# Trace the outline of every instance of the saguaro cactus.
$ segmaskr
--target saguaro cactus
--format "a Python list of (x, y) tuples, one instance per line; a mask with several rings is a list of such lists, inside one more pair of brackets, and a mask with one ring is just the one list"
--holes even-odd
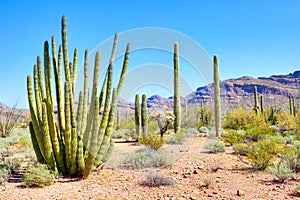
[(254, 109), (253, 109), (257, 115), (259, 112), (258, 99), (257, 88), (258, 87), (254, 86)]
[(148, 132), (148, 120), (147, 105), (147, 99), (146, 94), (143, 94), (142, 97), (141, 112), (141, 119), (142, 131), (144, 137)]
[(263, 95), (261, 95), (260, 98), (260, 110), (262, 114), (264, 112), (264, 108)]
[(177, 42), (174, 45), (174, 100), (173, 98), (174, 104), (174, 111), (173, 111), (175, 116), (174, 127), (174, 131), (176, 134), (180, 132), (181, 122), (181, 113), (180, 96), (180, 92), (179, 69), (179, 46)]
[[(58, 59), (56, 59), (56, 45), (54, 36), (52, 39), (52, 60), (49, 54), (48, 42), (45, 42), (44, 49), (44, 75), (43, 77), (41, 59), (38, 55), (37, 63), (34, 67), (34, 92), (33, 90), (31, 76), (27, 75), (27, 83), (28, 97), (31, 116), (30, 129), (31, 136), (34, 149), (39, 162), (45, 163), (54, 170), (66, 175), (82, 176), (87, 179), (93, 168), (97, 167), (108, 159), (112, 151), (113, 146), (113, 142), (110, 137), (114, 121), (114, 116), (117, 100), (124, 81), (129, 57), (129, 43), (126, 50), (121, 76), (116, 89), (112, 90), (112, 78), (113, 64), (118, 38), (117, 33), (114, 42), (113, 51), (105, 80), (102, 87), (100, 97), (98, 100), (98, 86), (100, 58), (99, 52), (96, 53), (94, 71), (92, 90), (90, 101), (88, 99), (88, 55), (87, 51), (85, 52), (84, 71), (84, 89), (79, 94), (79, 102), (77, 110), (75, 110), (74, 95), (74, 88), (76, 80), (76, 76), (78, 57), (78, 51), (74, 50), (74, 56), (73, 63), (69, 62), (68, 53), (67, 30), (66, 17), (63, 15), (62, 24), (62, 45), (59, 46)], [(54, 116), (54, 101), (52, 89), (52, 69), (54, 70), (55, 80), (55, 87), (58, 117)], [(100, 121), (99, 114), (99, 109), (105, 92), (105, 104), (107, 111)], [(64, 65), (64, 84), (62, 73), (62, 62)]]
[(218, 60), (218, 56), (216, 54), (214, 57), (214, 96), (215, 114), (215, 121), (216, 137), (220, 137), (221, 135), (221, 112), (220, 95), (220, 87), (219, 82), (220, 78), (219, 77)]
[(141, 130), (141, 110), (140, 99), (139, 94), (136, 94), (135, 97), (135, 119), (136, 133), (138, 137), (139, 138), (140, 138)]

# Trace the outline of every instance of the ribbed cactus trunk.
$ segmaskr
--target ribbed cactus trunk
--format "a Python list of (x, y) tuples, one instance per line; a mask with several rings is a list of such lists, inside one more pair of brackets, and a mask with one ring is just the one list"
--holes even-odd
[(136, 130), (136, 134), (138, 137), (139, 140), (141, 137), (141, 110), (140, 99), (139, 94), (136, 94), (135, 97), (135, 122)]
[(264, 113), (264, 106), (263, 97), (261, 94), (260, 99), (260, 112), (263, 113)]
[(174, 106), (173, 110), (175, 117), (174, 126), (174, 130), (175, 134), (176, 134), (180, 133), (181, 121), (181, 113), (180, 94), (180, 90), (179, 71), (179, 46), (177, 42), (174, 45), (174, 97), (173, 102), (174, 100)]
[(254, 86), (254, 109), (253, 109), (257, 115), (259, 113), (258, 98), (257, 88), (258, 87)]
[(146, 94), (143, 94), (142, 97), (141, 112), (141, 120), (142, 130), (143, 136), (147, 135), (148, 131), (148, 120), (147, 105), (147, 99)]
[(220, 94), (220, 85), (219, 80), (220, 80), (219, 76), (218, 57), (216, 54), (214, 57), (213, 63), (214, 61), (214, 97), (215, 115), (215, 121), (216, 137), (220, 137), (221, 135), (221, 111)]
[[(56, 56), (56, 45), (55, 38), (52, 36), (52, 59), (50, 56), (48, 42), (46, 41), (44, 45), (44, 77), (41, 58), (38, 56), (36, 65), (34, 65), (34, 88), (32, 85), (31, 75), (27, 76), (27, 87), (29, 104), (31, 117), (30, 130), (32, 142), (38, 161), (42, 163), (46, 163), (51, 169), (59, 172), (65, 175), (80, 176), (87, 178), (94, 168), (107, 161), (112, 151), (114, 144), (110, 137), (114, 121), (114, 115), (118, 98), (124, 81), (128, 64), (130, 47), (128, 43), (126, 51), (122, 70), (117, 89), (112, 90), (112, 67), (116, 50), (118, 36), (116, 35), (110, 65), (100, 93), (100, 97), (98, 99), (98, 85), (100, 61), (100, 52), (96, 53), (95, 60), (94, 73), (91, 97), (89, 102), (88, 69), (88, 51), (85, 52), (84, 71), (84, 90), (79, 92), (79, 104), (76, 112), (75, 107), (74, 92), (78, 59), (78, 52), (75, 48), (73, 62), (69, 62), (66, 22), (66, 17), (63, 15), (62, 24), (62, 45), (59, 46), (58, 55), (58, 59)], [(106, 112), (100, 121), (99, 114), (99, 110), (104, 96), (106, 96), (104, 103), (106, 106)], [(54, 77), (56, 98), (53, 97), (52, 86), (52, 76), (54, 70)], [(57, 116), (54, 115), (54, 102), (55, 98), (57, 102)], [(64, 65), (64, 76), (62, 75)]]

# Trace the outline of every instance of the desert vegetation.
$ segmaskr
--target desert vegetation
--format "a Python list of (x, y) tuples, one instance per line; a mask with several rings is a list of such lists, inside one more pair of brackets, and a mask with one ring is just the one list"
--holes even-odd
[[(299, 181), (300, 163), (300, 125), (297, 98), (291, 96), (288, 101), (289, 109), (284, 109), (279, 106), (265, 107), (263, 96), (259, 96), (256, 85), (253, 89), (253, 109), (240, 108), (231, 110), (226, 113), (222, 113), (218, 67), (218, 58), (215, 54), (213, 59), (214, 83), (214, 106), (208, 106), (205, 101), (199, 101), (199, 104), (190, 104), (186, 101), (182, 102), (180, 98), (179, 65), (179, 43), (174, 43), (174, 89), (173, 108), (162, 108), (148, 109), (146, 94), (135, 94), (134, 110), (130, 111), (118, 108), (117, 103), (126, 75), (126, 71), (129, 61), (130, 45), (128, 44), (124, 54), (124, 61), (120, 77), (115, 88), (113, 84), (113, 69), (118, 40), (118, 33), (115, 37), (111, 56), (104, 81), (99, 89), (99, 51), (95, 57), (95, 63), (93, 74), (93, 84), (89, 86), (88, 50), (85, 51), (84, 64), (84, 84), (82, 89), (79, 93), (79, 100), (75, 103), (75, 86), (77, 77), (78, 49), (74, 49), (74, 56), (72, 60), (68, 57), (68, 45), (66, 17), (62, 17), (62, 43), (56, 51), (56, 39), (52, 36), (51, 47), (51, 54), (48, 42), (44, 42), (44, 60), (39, 55), (33, 70), (33, 80), (29, 74), (27, 80), (28, 101), (30, 108), (30, 120), (23, 122), (20, 114), (15, 107), (8, 111), (0, 111), (0, 154), (0, 183), (5, 186), (10, 178), (17, 174), (21, 174), (22, 187), (44, 187), (55, 184), (61, 178), (70, 179), (75, 178), (79, 182), (83, 179), (92, 179), (95, 174), (105, 170), (120, 169), (131, 175), (149, 169), (147, 175), (134, 184), (143, 187), (158, 188), (175, 187), (192, 177), (198, 183), (196, 187), (204, 190), (219, 182), (220, 176), (216, 174), (221, 170), (255, 173), (264, 173), (272, 176), (272, 183), (277, 184), (295, 183)], [(202, 159), (184, 161), (190, 171), (180, 165), (180, 172), (172, 168), (181, 157), (193, 150), (188, 148), (195, 140), (199, 141), (197, 152), (190, 152), (189, 156), (204, 154), (211, 159), (219, 155), (218, 160), (209, 160), (205, 167), (195, 165)], [(243, 169), (222, 164), (222, 157), (233, 156), (230, 164), (243, 163)], [(299, 196), (299, 184), (291, 195)], [(201, 183), (194, 177), (201, 174)], [(241, 190), (235, 195), (244, 196)]]

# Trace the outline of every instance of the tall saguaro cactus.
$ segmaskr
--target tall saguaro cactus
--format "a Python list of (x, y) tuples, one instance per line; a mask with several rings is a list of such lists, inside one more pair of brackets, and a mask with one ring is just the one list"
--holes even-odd
[(214, 96), (215, 114), (215, 121), (216, 137), (220, 137), (221, 135), (221, 111), (220, 94), (220, 87), (219, 82), (220, 78), (219, 77), (218, 60), (218, 56), (216, 54), (214, 57), (213, 63), (214, 61)]
[(254, 109), (253, 109), (257, 115), (259, 112), (258, 99), (257, 88), (258, 87), (254, 86)]
[(142, 131), (144, 137), (148, 132), (148, 120), (147, 105), (147, 99), (146, 94), (143, 94), (142, 97), (141, 112), (141, 119)]
[[(78, 52), (75, 48), (73, 62), (69, 62), (68, 53), (67, 30), (66, 16), (62, 17), (62, 45), (59, 46), (58, 57), (56, 55), (56, 45), (55, 38), (52, 36), (52, 59), (50, 56), (48, 42), (46, 41), (44, 45), (44, 69), (39, 55), (35, 66), (34, 67), (34, 91), (32, 84), (31, 76), (27, 75), (27, 83), (28, 97), (31, 117), (30, 128), (32, 143), (39, 162), (45, 163), (54, 170), (66, 175), (88, 177), (92, 170), (108, 160), (113, 148), (113, 143), (111, 136), (114, 120), (114, 114), (116, 109), (117, 101), (125, 78), (129, 57), (129, 43), (127, 46), (122, 71), (117, 88), (112, 89), (113, 65), (118, 39), (118, 35), (116, 34), (109, 66), (105, 78), (100, 95), (98, 95), (98, 85), (100, 61), (100, 53), (96, 52), (95, 61), (93, 83), (89, 101), (88, 68), (88, 51), (85, 52), (84, 69), (84, 82), (83, 91), (79, 91), (79, 101), (77, 109), (75, 109), (74, 92), (78, 59)], [(99, 111), (104, 95), (106, 98), (104, 102), (105, 106), (105, 111), (100, 121), (99, 115)], [(52, 84), (52, 74), (54, 72), (55, 93), (56, 99), (53, 97)], [(56, 100), (58, 117), (54, 116), (54, 102)]]
[(173, 110), (175, 117), (174, 127), (174, 131), (176, 134), (180, 132), (181, 122), (181, 114), (180, 95), (180, 90), (179, 71), (179, 46), (177, 42), (174, 45), (174, 97), (173, 102), (174, 100), (174, 106)]
[(141, 130), (141, 114), (140, 99), (139, 94), (136, 94), (135, 97), (135, 119), (136, 133), (138, 137), (139, 138), (140, 138)]

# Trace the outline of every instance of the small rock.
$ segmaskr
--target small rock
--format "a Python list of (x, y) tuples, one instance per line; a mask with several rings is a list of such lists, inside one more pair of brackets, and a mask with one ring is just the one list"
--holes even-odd
[(218, 194), (217, 191), (213, 191), (213, 194)]
[(208, 197), (217, 197), (213, 194), (208, 194)]
[(237, 190), (237, 196), (245, 196), (245, 191), (241, 190)]
[(5, 186), (2, 186), (1, 189), (3, 191), (7, 190), (6, 189)]
[(196, 169), (195, 171), (194, 169), (193, 174), (199, 174), (199, 173)]
[(190, 196), (189, 199), (192, 200), (197, 200), (197, 198), (193, 196)]

